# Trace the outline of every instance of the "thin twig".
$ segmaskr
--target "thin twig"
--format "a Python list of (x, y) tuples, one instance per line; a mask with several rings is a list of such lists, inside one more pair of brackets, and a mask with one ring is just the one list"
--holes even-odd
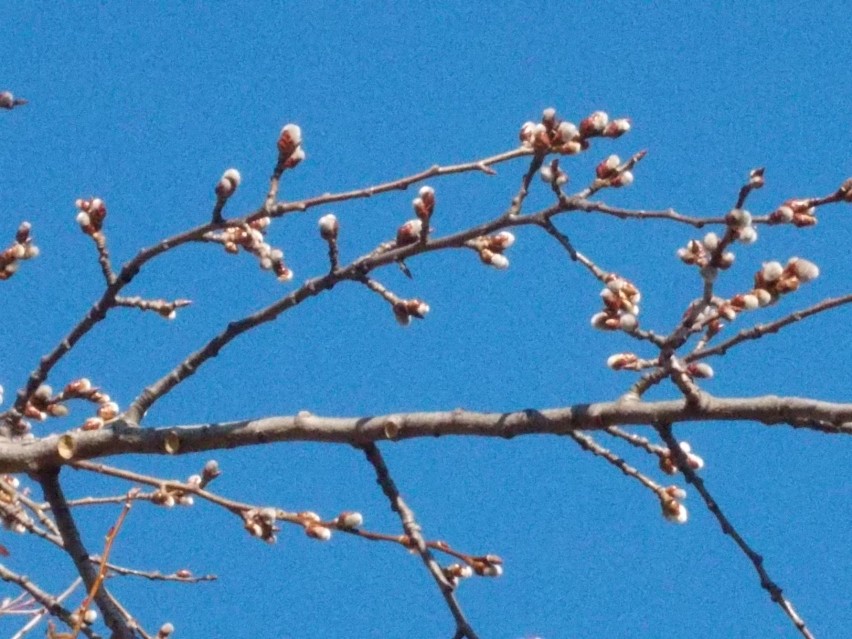
[(468, 639), (477, 639), (477, 635), (467, 620), (454, 594), (454, 589), (423, 539), (420, 526), (417, 522), (413, 512), (407, 505), (400, 494), (391, 476), (378, 447), (374, 444), (369, 444), (362, 447), (368, 460), (375, 470), (377, 482), (390, 502), (392, 510), (397, 513), (407, 536), (411, 539), (423, 562), (441, 591), (443, 597), (456, 622), (456, 637), (468, 637)]
[(695, 487), (704, 501), (708, 509), (716, 518), (721, 526), (723, 533), (732, 538), (735, 543), (752, 564), (760, 579), (761, 586), (769, 593), (772, 601), (778, 604), (805, 639), (814, 639), (803, 620), (796, 612), (791, 602), (783, 596), (782, 590), (770, 577), (764, 567), (764, 558), (754, 551), (735, 528), (707, 489), (703, 479), (690, 467), (686, 455), (675, 438), (670, 423), (661, 423), (656, 427), (659, 434), (668, 447), (676, 462), (677, 467), (683, 474), (687, 482)]

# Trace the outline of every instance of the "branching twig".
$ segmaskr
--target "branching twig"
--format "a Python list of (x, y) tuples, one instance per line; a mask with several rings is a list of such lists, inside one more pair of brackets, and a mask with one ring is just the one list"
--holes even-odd
[(772, 600), (780, 606), (805, 639), (813, 639), (813, 636), (802, 619), (796, 612), (791, 602), (783, 596), (781, 588), (772, 580), (764, 567), (763, 557), (754, 551), (734, 527), (707, 489), (702, 478), (691, 468), (684, 452), (675, 438), (669, 423), (662, 423), (657, 426), (657, 430), (663, 440), (667, 445), (676, 462), (678, 468), (683, 474), (688, 483), (694, 486), (704, 501), (708, 509), (720, 523), (723, 533), (731, 537), (736, 544), (753, 565), (760, 579), (761, 585), (770, 595)]
[(403, 500), (390, 475), (388, 469), (378, 448), (375, 444), (369, 444), (362, 447), (368, 460), (375, 470), (377, 482), (390, 502), (392, 510), (398, 514), (405, 532), (412, 541), (422, 560), (438, 586), (456, 622), (457, 628), (455, 636), (461, 638), (477, 639), (477, 635), (467, 620), (456, 599), (454, 592), (454, 587), (449, 581), (427, 546), (421, 533), (421, 529), (414, 516), (413, 512)]

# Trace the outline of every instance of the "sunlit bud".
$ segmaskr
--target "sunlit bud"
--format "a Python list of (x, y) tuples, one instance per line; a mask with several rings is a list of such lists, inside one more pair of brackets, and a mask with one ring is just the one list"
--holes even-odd
[(597, 111), (581, 121), (579, 129), (581, 134), (585, 137), (602, 133), (609, 121), (609, 117), (607, 113), (602, 111)]
[(712, 232), (708, 232), (703, 239), (703, 244), (705, 248), (709, 251), (713, 251), (717, 248), (719, 243), (719, 239), (717, 235)]
[(51, 404), (46, 408), (49, 414), (54, 417), (63, 417), (69, 414), (69, 409), (65, 405), (56, 403), (55, 404)]
[(749, 176), (749, 186), (754, 189), (762, 188), (765, 182), (764, 173), (764, 168), (757, 168), (750, 171)]
[(358, 512), (346, 511), (337, 516), (337, 524), (340, 528), (347, 529), (354, 529), (363, 525), (363, 515)]
[(160, 628), (157, 635), (157, 639), (167, 639), (174, 631), (174, 627), (172, 623), (164, 623)]
[(202, 476), (206, 483), (219, 476), (221, 473), (217, 460), (210, 460), (206, 462), (202, 472)]
[(816, 279), (819, 275), (819, 269), (817, 265), (807, 260), (799, 258), (792, 258), (788, 263), (788, 268), (792, 267), (795, 274), (801, 282), (808, 282)]
[(580, 153), (584, 148), (580, 142), (572, 140), (566, 143), (559, 148), (560, 152), (567, 155), (572, 155)]
[(544, 109), (542, 116), (542, 123), (549, 127), (550, 127), (554, 124), (556, 115), (556, 111), (553, 107)]
[(240, 173), (235, 169), (231, 168), (231, 169), (226, 170), (215, 187), (215, 192), (218, 197), (224, 199), (230, 197), (235, 191), (239, 185), (241, 180)]
[(723, 269), (727, 269), (734, 263), (735, 259), (735, 254), (731, 252), (726, 252), (719, 258), (719, 267)]
[(94, 430), (98, 430), (104, 426), (104, 420), (99, 417), (89, 417), (85, 421), (81, 427), (82, 430), (87, 431)]
[(780, 263), (776, 261), (772, 261), (763, 264), (760, 275), (764, 282), (771, 283), (777, 281), (782, 274), (784, 269)]
[(615, 176), (611, 181), (611, 185), (615, 187), (625, 187), (631, 185), (634, 181), (634, 174), (630, 171), (625, 171)]
[(83, 616), (84, 623), (89, 625), (94, 623), (97, 619), (98, 616), (96, 610), (89, 608), (91, 609), (86, 610)]
[(306, 154), (303, 148), (301, 146), (295, 149), (285, 162), (284, 165), (287, 169), (293, 168), (306, 158)]
[(729, 321), (736, 319), (737, 313), (736, 309), (733, 306), (725, 304), (718, 309), (718, 312), (720, 316)]
[(614, 370), (618, 370), (634, 368), (638, 360), (637, 356), (632, 353), (618, 353), (611, 356), (607, 359), (607, 366)]
[(726, 214), (725, 219), (727, 224), (735, 228), (744, 228), (750, 226), (752, 221), (752, 216), (747, 210), (741, 209), (732, 209)]
[(326, 527), (320, 526), (309, 526), (304, 530), (308, 536), (322, 541), (326, 541), (330, 539), (332, 535), (332, 531)]
[(417, 242), (420, 238), (422, 230), (422, 223), (420, 219), (413, 219), (408, 221), (398, 228), (396, 242), (398, 246), (405, 246)]
[(550, 184), (553, 180), (553, 173), (552, 169), (548, 166), (543, 166), (540, 170), (540, 176), (543, 182)]
[(119, 411), (118, 405), (114, 402), (108, 402), (101, 405), (98, 410), (98, 416), (106, 421), (114, 418), (118, 415)]
[(843, 200), (847, 202), (852, 202), (852, 178), (849, 178), (844, 181), (839, 190), (840, 193)]
[(611, 315), (605, 312), (601, 312), (592, 316), (591, 321), (591, 325), (595, 328), (602, 330), (609, 330), (612, 328), (608, 325), (608, 321), (611, 317)]
[(770, 304), (773, 300), (772, 296), (770, 292), (762, 288), (758, 288), (753, 291), (753, 295), (757, 298), (759, 306), (764, 307)]
[(281, 129), (277, 144), (280, 153), (285, 157), (289, 157), (302, 142), (302, 132), (300, 126), (293, 124), (287, 124)]
[(731, 299), (731, 304), (736, 308), (743, 310), (753, 310), (759, 307), (759, 303), (758, 299), (754, 293), (749, 293), (747, 294), (738, 294)]
[(514, 234), (508, 231), (502, 231), (490, 237), (489, 245), (493, 248), (501, 250), (505, 250), (513, 245), (516, 239)]
[(579, 135), (579, 131), (575, 124), (568, 121), (563, 121), (558, 125), (557, 130), (559, 136), (563, 142), (568, 142), (576, 139)]
[(339, 224), (338, 220), (334, 214), (326, 214), (319, 219), (318, 224), (321, 237), (327, 241), (333, 240), (337, 238), (339, 230)]
[(480, 573), (482, 576), (497, 577), (501, 576), (503, 573), (503, 569), (502, 565), (494, 564), (486, 564), (482, 569)]
[(626, 118), (620, 118), (608, 123), (604, 129), (603, 134), (605, 137), (617, 138), (629, 131), (631, 128), (630, 120)]
[(630, 313), (626, 313), (621, 315), (619, 319), (619, 327), (626, 332), (631, 332), (635, 330), (638, 324), (637, 318), (634, 314)]
[(711, 366), (703, 362), (696, 363), (693, 363), (688, 365), (686, 370), (692, 377), (709, 379), (713, 377), (714, 372)]
[(788, 223), (794, 220), (794, 210), (788, 206), (783, 205), (769, 215), (770, 221), (777, 223)]
[(192, 486), (196, 487), (200, 487), (202, 483), (202, 478), (199, 474), (194, 474), (188, 478), (186, 483)]
[(752, 226), (747, 226), (738, 231), (738, 238), (741, 243), (746, 244), (753, 244), (757, 239), (757, 234), (756, 229)]
[(492, 253), (490, 259), (488, 263), (492, 266), (498, 269), (503, 270), (509, 268), (509, 260), (503, 255), (499, 253)]
[(258, 516), (263, 523), (268, 526), (272, 526), (277, 519), (277, 509), (270, 507), (260, 509)]
[(40, 249), (36, 246), (32, 245), (29, 245), (25, 247), (24, 259), (31, 259), (37, 257), (40, 253)]
[(519, 134), (519, 138), (521, 142), (527, 145), (531, 144), (533, 135), (534, 133), (535, 123), (528, 121), (522, 125)]
[(291, 281), (294, 277), (294, 272), (280, 263), (275, 263), (274, 268), (278, 280), (282, 282), (287, 282)]
[(79, 225), (84, 228), (90, 226), (91, 222), (89, 215), (85, 211), (80, 211), (76, 217), (76, 220)]
[(815, 216), (815, 209), (811, 208), (806, 211), (806, 212), (794, 214), (793, 223), (796, 227), (801, 228), (817, 225), (817, 220)]
[(596, 172), (597, 177), (601, 179), (606, 179), (613, 176), (621, 162), (619, 156), (613, 154), (608, 157), (597, 165)]

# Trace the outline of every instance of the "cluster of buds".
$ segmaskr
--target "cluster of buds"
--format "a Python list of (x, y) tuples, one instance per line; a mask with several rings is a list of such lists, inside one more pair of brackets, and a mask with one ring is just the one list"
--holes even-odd
[[(802, 283), (810, 282), (819, 276), (819, 268), (812, 262), (796, 257), (789, 259), (785, 267), (776, 261), (764, 263), (761, 269), (755, 274), (754, 281), (755, 285), (751, 293), (741, 296), (744, 309), (751, 309), (757, 306), (765, 306), (773, 303), (782, 295), (796, 291)], [(752, 301), (749, 296), (755, 297)]]
[(732, 238), (739, 241), (744, 244), (753, 244), (757, 239), (757, 232), (753, 224), (752, 216), (746, 209), (736, 208), (729, 211), (725, 216), (725, 220)]
[(543, 111), (541, 123), (526, 122), (522, 125), (519, 135), (522, 144), (539, 152), (551, 151), (568, 155), (576, 154), (588, 148), (589, 144), (587, 139), (593, 137), (606, 137), (617, 138), (630, 130), (630, 122), (627, 118), (610, 121), (608, 114), (602, 111), (596, 111), (580, 122), (579, 127), (568, 121), (561, 120), (557, 117), (555, 109), (549, 108)]
[(276, 526), (277, 514), (277, 509), (270, 507), (256, 509), (249, 509), (243, 513), (244, 526), (251, 536), (256, 537), (271, 544), (277, 541), (276, 533), (281, 529)]
[(104, 220), (106, 216), (107, 212), (105, 204), (101, 198), (93, 198), (91, 199), (77, 199), (75, 205), (78, 210), (76, 220), (83, 232), (90, 236), (94, 237), (101, 232)]
[(435, 203), (435, 193), (433, 188), (427, 185), (420, 188), (418, 196), (412, 200), (412, 205), (416, 216), (424, 228), (428, 228), (430, 220), (434, 211)]
[(605, 279), (605, 285), (600, 294), (604, 304), (604, 310), (594, 315), (591, 320), (592, 326), (601, 330), (623, 330), (631, 333), (638, 325), (639, 303), (642, 295), (633, 283), (611, 272)]
[(301, 129), (298, 125), (292, 124), (287, 124), (282, 128), (278, 138), (277, 145), (279, 152), (278, 166), (281, 170), (293, 168), (305, 159), (306, 155), (302, 146), (302, 134)]
[(106, 422), (115, 418), (119, 415), (119, 406), (105, 393), (99, 389), (92, 386), (91, 382), (86, 377), (71, 382), (58, 394), (54, 395), (53, 390), (49, 385), (43, 384), (38, 387), (25, 406), (23, 415), (28, 418), (43, 421), (50, 417), (64, 417), (70, 412), (65, 402), (74, 399), (81, 399), (97, 405), (97, 415), (87, 419), (82, 428), (86, 430), (93, 430), (101, 428)]
[(316, 513), (311, 511), (306, 511), (298, 514), (299, 521), (303, 527), (307, 536), (322, 541), (328, 541), (332, 535), (331, 529), (326, 526), (322, 525), (320, 516)]
[(688, 518), (688, 512), (682, 501), (686, 496), (686, 491), (679, 487), (673, 485), (661, 489), (660, 495), (660, 501), (664, 518), (670, 522), (682, 524), (687, 522)]
[(241, 180), (241, 176), (238, 170), (231, 168), (224, 172), (222, 176), (215, 186), (215, 192), (218, 199), (223, 201), (226, 200), (232, 196), (240, 184)]
[(569, 180), (569, 175), (559, 167), (559, 162), (558, 158), (554, 158), (548, 166), (543, 166), (540, 170), (540, 178), (546, 183), (554, 187), (561, 187), (567, 184)]
[(2, 525), (4, 529), (20, 534), (26, 532), (32, 523), (32, 520), (23, 508), (20, 503), (17, 492), (20, 486), (20, 482), (17, 477), (10, 475), (3, 475), (2, 480), (13, 490), (8, 492), (5, 490), (0, 491), (0, 501), (3, 505), (2, 512)]
[(262, 217), (240, 226), (228, 227), (213, 238), (222, 244), (227, 253), (238, 254), (240, 248), (253, 255), (257, 258), (261, 269), (274, 271), (279, 281), (291, 281), (294, 275), (284, 262), (284, 255), (282, 250), (272, 248), (265, 240), (265, 233), (271, 222), (270, 217)]
[(8, 91), (0, 92), (0, 108), (10, 110), (16, 107), (27, 104), (27, 100), (22, 98), (18, 98)]
[[(687, 463), (692, 470), (701, 470), (704, 466), (704, 460), (692, 451), (691, 445), (685, 441), (680, 441), (679, 446), (687, 459)], [(666, 449), (659, 453), (659, 466), (662, 471), (669, 475), (673, 475), (678, 474), (679, 470), (670, 450)]]
[(37, 257), (39, 253), (39, 249), (33, 243), (31, 232), (31, 225), (27, 222), (23, 222), (17, 230), (14, 243), (9, 247), (0, 253), (0, 281), (8, 279), (17, 272), (20, 265), (20, 261), (31, 259)]
[(485, 264), (501, 270), (507, 269), (509, 265), (509, 261), (504, 252), (514, 244), (515, 240), (515, 236), (510, 232), (506, 231), (502, 231), (493, 235), (484, 236), (480, 236), (466, 242), (465, 245), (477, 252), (481, 261)]
[(735, 262), (735, 255), (731, 252), (725, 252), (720, 255), (713, 262), (713, 258), (719, 248), (721, 240), (715, 233), (709, 231), (701, 241), (695, 240), (690, 240), (685, 247), (678, 249), (677, 254), (678, 258), (686, 264), (691, 265), (695, 265), (702, 269), (709, 266), (712, 260), (714, 266), (724, 270), (730, 267)]
[(596, 177), (601, 185), (619, 188), (628, 186), (634, 182), (634, 176), (632, 172), (622, 165), (622, 161), (618, 155), (612, 154), (602, 161), (596, 166)]
[(805, 227), (812, 226), (817, 224), (816, 209), (813, 205), (813, 200), (807, 199), (790, 199), (785, 202), (769, 215), (769, 222), (775, 224), (779, 224), (790, 223), (798, 227)]
[(151, 496), (152, 503), (163, 506), (170, 509), (176, 505), (187, 506), (192, 506), (194, 503), (194, 499), (191, 493), (175, 487), (170, 487), (162, 484)]
[(415, 298), (407, 300), (399, 299), (393, 303), (392, 308), (397, 322), (403, 326), (408, 326), (412, 318), (423, 319), (430, 310), (429, 305), (421, 300)]
[(354, 530), (361, 527), (364, 521), (363, 515), (361, 513), (353, 511), (346, 511), (339, 514), (335, 520), (335, 524), (338, 529), (345, 530)]

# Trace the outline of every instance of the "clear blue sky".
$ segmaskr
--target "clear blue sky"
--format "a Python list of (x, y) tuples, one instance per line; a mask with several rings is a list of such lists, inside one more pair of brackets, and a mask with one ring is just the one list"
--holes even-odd
[[(30, 99), (30, 106), (0, 115), (0, 237), (9, 238), (20, 218), (31, 220), (42, 256), (1, 288), (6, 317), (0, 341), (0, 381), (10, 393), (100, 293), (101, 278), (90, 242), (75, 226), (74, 198), (98, 195), (109, 205), (108, 238), (116, 260), (209, 216), (213, 186), (225, 168), (236, 166), (244, 181), (228, 210), (247, 211), (261, 202), (275, 158), (275, 137), (288, 120), (302, 125), (308, 160), (285, 181), (283, 196), (293, 198), (375, 183), (439, 163), (467, 160), (514, 147), (518, 126), (551, 105), (574, 121), (598, 108), (633, 119), (633, 132), (565, 165), (577, 186), (585, 184), (597, 159), (649, 149), (633, 187), (603, 197), (614, 204), (716, 216), (728, 210), (748, 169), (765, 165), (768, 185), (749, 202), (754, 212), (767, 212), (788, 196), (827, 194), (852, 173), (849, 11), (844, 2), (656, 3), (472, 3), (303, 4), (255, 3), (16, 3), (3, 8), (0, 86)], [(759, 587), (751, 567), (691, 493), (689, 525), (668, 525), (650, 494), (566, 440), (549, 437), (510, 441), (421, 441), (385, 446), (388, 463), (427, 531), (471, 552), (497, 552), (507, 562), (503, 578), (468, 580), (459, 596), (482, 638), (794, 637), (793, 627)], [(591, 331), (599, 286), (538, 232), (521, 232), (507, 273), (483, 268), (472, 254), (446, 253), (411, 262), (414, 282), (389, 269), (380, 278), (402, 296), (425, 298), (433, 308), (427, 320), (402, 330), (379, 299), (354, 286), (342, 286), (236, 343), (150, 412), (150, 426), (290, 413), (351, 414), (454, 408), (503, 410), (612, 399), (634, 379), (605, 369), (607, 355), (633, 346), (625, 337)], [(132, 512), (113, 558), (143, 568), (218, 573), (220, 582), (190, 586), (116, 580), (111, 585), (150, 630), (170, 619), (181, 637), (449, 637), (452, 620), (418, 560), (395, 548), (338, 536), (324, 545), (287, 528), (272, 548), (246, 536), (236, 519), (205, 505), (167, 512), (142, 503)], [(756, 425), (696, 424), (676, 429), (707, 459), (706, 482), (819, 637), (840, 637), (851, 626), (850, 447), (840, 438)], [(333, 211), (340, 217), (343, 256), (350, 259), (387, 238), (410, 213), (408, 192), (279, 220), (270, 234), (296, 272), (294, 284), (278, 284), (247, 257), (233, 258), (210, 246), (185, 248), (143, 272), (131, 292), (152, 297), (189, 297), (196, 302), (173, 322), (118, 311), (55, 371), (55, 385), (86, 374), (123, 404), (232, 319), (262, 306), (325, 267), (325, 251), (314, 229), (318, 215)], [(217, 454), (224, 471), (217, 490), (242, 500), (331, 515), (346, 509), (361, 510), (372, 529), (398, 530), (361, 454), (343, 447), (279, 446)], [(730, 353), (706, 388), (719, 395), (790, 394), (849, 401), (848, 308)], [(665, 331), (699, 290), (699, 278), (673, 255), (695, 233), (670, 223), (632, 223), (577, 216), (560, 222), (582, 251), (641, 285), (644, 326)], [(819, 263), (824, 275), (780, 306), (743, 320), (763, 320), (850, 290), (852, 211), (837, 206), (823, 211), (816, 229), (763, 229), (757, 245), (739, 248), (737, 265), (719, 284), (725, 295), (745, 289), (762, 261), (800, 255)], [(437, 232), (448, 232), (495, 215), (507, 205), (525, 165), (516, 162), (491, 179), (482, 175), (438, 180)], [(67, 558), (5, 534), (10, 566), (57, 590), (71, 578)], [(197, 471), (207, 457), (119, 460), (116, 464), (181, 477)], [(96, 549), (116, 509), (80, 513), (89, 545)], [(121, 491), (122, 483), (98, 486), (69, 471), (69, 493)], [(549, 201), (539, 182), (530, 206)]]

